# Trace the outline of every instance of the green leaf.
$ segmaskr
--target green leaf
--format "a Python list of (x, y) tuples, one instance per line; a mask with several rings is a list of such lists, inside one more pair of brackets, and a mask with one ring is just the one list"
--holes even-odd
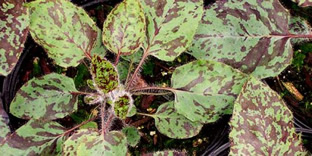
[(97, 55), (103, 57), (106, 55), (107, 50), (102, 41), (102, 31), (99, 29), (97, 29), (97, 35), (96, 42), (93, 44), (95, 44), (91, 51), (91, 55), (90, 53), (91, 56)]
[(61, 125), (56, 122), (45, 122), (34, 120), (30, 120), (24, 125), (18, 129), (9, 137), (8, 138), (2, 146), (0, 144), (0, 150), (2, 155), (10, 156), (13, 155), (39, 155), (45, 150), (48, 148), (52, 149), (57, 140), (65, 131), (65, 130)]
[(100, 39), (99, 36), (100, 31), (92, 20), (88, 15), (83, 9), (76, 6), (69, 1), (65, 0), (38, 0), (28, 3), (31, 12), (30, 21), (30, 32), (35, 41), (45, 49), (50, 57), (55, 60), (55, 63), (63, 67), (77, 66), (79, 63), (85, 56), (90, 54), (94, 46), (98, 46), (96, 39)]
[[(106, 156), (122, 156), (127, 154), (127, 140), (125, 136), (120, 132), (116, 131), (112, 131), (105, 135), (104, 139), (104, 141), (102, 136), (95, 136), (88, 138), (88, 141), (79, 145), (78, 150), (77, 149), (78, 156), (94, 155), (95, 156), (101, 155)], [(92, 147), (89, 146), (91, 143)]]
[(89, 122), (80, 127), (80, 129), (93, 129), (98, 130), (98, 124), (97, 123), (92, 121), (93, 122)]
[(232, 129), (230, 133), (231, 147), (230, 155), (304, 155), (306, 154), (303, 149), (300, 136), (295, 133), (295, 128), (293, 124), (293, 116), (291, 112), (287, 107), (280, 96), (266, 85), (255, 78), (251, 77), (248, 82), (246, 82), (234, 105), (234, 109), (232, 118), (230, 122)]
[(141, 49), (138, 50), (138, 51), (130, 55), (127, 55), (121, 56), (121, 58), (129, 62), (138, 63), (139, 63), (142, 58), (143, 54), (143, 50)]
[(190, 138), (198, 134), (200, 131), (203, 125), (201, 123), (197, 122), (192, 122), (182, 115), (177, 113), (177, 111), (175, 110), (173, 102), (168, 102), (163, 104), (158, 108), (156, 113), (150, 116), (154, 118), (155, 120), (155, 125), (159, 132), (169, 137), (170, 138), (179, 139), (183, 139)]
[(140, 137), (141, 137), (137, 128), (133, 127), (125, 127), (122, 129), (122, 133), (126, 136), (127, 140), (127, 144), (133, 147), (135, 147), (139, 142), (140, 141)]
[(41, 152), (40, 156), (62, 156), (62, 147), (67, 138), (67, 136), (64, 136), (64, 135), (60, 137), (49, 146), (45, 147), (45, 149)]
[[(307, 21), (302, 18), (298, 16), (291, 16), (289, 23), (289, 29), (290, 33), (295, 34), (300, 34), (305, 35), (312, 34), (311, 31), (311, 29), (307, 22)], [(300, 42), (307, 41), (310, 39), (308, 38), (292, 38), (291, 41), (292, 44), (299, 44)]]
[(141, 0), (142, 5), (144, 10), (147, 21), (147, 36), (145, 41), (143, 45), (144, 49), (151, 55), (155, 56), (159, 59), (166, 61), (172, 61), (183, 52), (184, 52), (191, 43), (198, 25), (203, 13), (203, 2), (200, 0), (153, 0), (155, 1), (147, 0)]
[(198, 59), (216, 60), (227, 64), (248, 74), (251, 74), (259, 79), (276, 76), (288, 66), (291, 62), (293, 53), (289, 38), (292, 36), (288, 30), (289, 12), (282, 6), (278, 0), (267, 0), (263, 1), (249, 0), (232, 1), (228, 0), (219, 0), (206, 8), (204, 15), (198, 28), (192, 45), (190, 49), (192, 55)]
[(2, 102), (0, 99), (0, 133), (1, 131), (0, 136), (0, 145), (1, 143), (5, 138), (6, 137), (10, 134), (11, 130), (10, 132), (10, 128), (8, 124), (9, 124), (9, 118), (7, 114), (4, 110), (2, 106)]
[(12, 71), (16, 64), (24, 48), (24, 44), (26, 40), (28, 32), (29, 20), (29, 16), (28, 9), (23, 6), (24, 1), (20, 0), (2, 0), (0, 3), (0, 31), (1, 29), (0, 38), (1, 43), (0, 46), (0, 75), (6, 76)]
[(117, 67), (117, 68), (119, 75), (119, 79), (121, 82), (125, 82), (128, 75), (129, 70), (129, 66), (130, 66), (128, 62), (123, 60), (120, 60), (116, 67)]
[(72, 113), (77, 110), (78, 95), (70, 93), (77, 91), (74, 84), (73, 79), (65, 76), (54, 73), (52, 73), (39, 78), (34, 78), (29, 81), (20, 88), (12, 102), (10, 106), (10, 112), (15, 116), (24, 119), (39, 119), (52, 120), (62, 118)]
[(221, 115), (226, 114), (231, 114), (232, 112), (233, 104), (243, 85), (247, 79), (247, 75), (244, 74), (237, 70), (236, 70), (229, 66), (219, 62), (199, 60), (197, 60), (177, 68), (174, 70), (171, 80), (172, 87), (175, 95), (175, 107), (177, 110), (177, 112), (183, 115), (192, 121), (198, 121), (203, 123), (207, 123), (214, 122), (219, 119)]
[(125, 93), (119, 96), (115, 99), (113, 101), (113, 107), (114, 113), (117, 117), (121, 119), (125, 119), (130, 111), (132, 106), (133, 106), (133, 100), (130, 94), (129, 93)]
[(132, 106), (127, 114), (127, 117), (131, 117), (135, 115), (136, 115), (137, 111), (137, 109), (135, 105), (132, 105)]
[(57, 155), (58, 156), (62, 156), (62, 149), (63, 145), (67, 138), (67, 136), (64, 136), (58, 139), (57, 140), (56, 145), (55, 152)]
[(88, 79), (86, 82), (88, 86), (91, 90), (96, 90), (95, 86), (96, 87), (94, 84), (94, 83), (92, 79)]
[(90, 130), (86, 129), (83, 129), (79, 130), (68, 138), (64, 143), (64, 144), (62, 148), (62, 155), (66, 155), (71, 156), (77, 155), (77, 152), (79, 145), (84, 143), (89, 140), (88, 139), (88, 138), (97, 137), (98, 135), (99, 134), (95, 131)]
[(79, 130), (79, 131), (71, 136), (65, 143), (63, 149), (63, 155), (91, 156), (122, 156), (126, 155), (127, 151), (127, 140), (125, 136), (121, 132), (113, 131), (110, 132), (106, 134), (104, 138), (96, 132), (89, 130)]
[(97, 87), (103, 91), (104, 93), (108, 93), (112, 91), (118, 87), (119, 81), (117, 70), (114, 65), (104, 58), (95, 55), (92, 59), (92, 63), (91, 70), (93, 77), (94, 82), (95, 82)]
[(292, 0), (293, 2), (298, 3), (299, 6), (304, 7), (312, 6), (312, 0)]
[(159, 151), (152, 153), (143, 154), (143, 156), (184, 156), (188, 155), (184, 152), (177, 151), (173, 150), (167, 150), (163, 151)]
[(146, 28), (145, 23), (145, 18), (144, 13), (140, 4), (139, 0), (125, 0), (115, 7), (110, 13), (104, 23), (103, 30), (103, 42), (106, 47), (111, 51), (117, 54), (125, 55), (129, 55), (137, 51), (144, 40)]
[[(142, 58), (143, 51), (141, 49), (131, 55), (125, 55), (120, 57), (123, 58), (119, 60), (119, 62), (116, 67), (117, 67), (119, 75), (119, 79), (121, 82), (125, 82), (128, 75), (129, 69), (132, 71), (135, 66), (134, 65), (135, 63), (139, 63)], [(130, 69), (130, 65), (132, 64), (131, 69)]]

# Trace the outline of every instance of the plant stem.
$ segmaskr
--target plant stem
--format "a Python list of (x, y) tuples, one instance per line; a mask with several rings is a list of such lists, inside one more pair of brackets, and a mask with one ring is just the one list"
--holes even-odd
[(155, 93), (141, 92), (133, 92), (132, 95), (164, 95), (171, 94), (171, 92)]
[(133, 59), (131, 59), (131, 60), (128, 71), (127, 77), (125, 82), (125, 86), (127, 86), (130, 75), (132, 69), (133, 63)]
[(155, 86), (157, 87), (149, 87), (135, 88), (131, 89), (131, 92), (139, 91), (148, 90), (164, 90), (172, 92), (175, 92), (176, 90), (176, 89), (168, 87), (159, 87)]
[(78, 128), (86, 124), (91, 121), (95, 120), (97, 117), (93, 117), (93, 118), (87, 120), (82, 122), (83, 123), (81, 123), (66, 131), (61, 135), (59, 136), (63, 136)]
[(128, 90), (130, 86), (136, 77), (138, 72), (139, 72), (139, 70), (143, 64), (146, 58), (148, 57), (149, 53), (148, 54), (149, 47), (144, 53), (141, 60), (140, 60), (139, 64), (135, 70), (130, 80), (128, 81), (130, 82), (127, 82), (126, 90)]
[(120, 58), (121, 52), (118, 52), (117, 56), (116, 57), (114, 65), (117, 66), (118, 63)]
[(101, 125), (102, 129), (103, 141), (105, 138), (104, 137), (106, 132), (105, 125), (105, 110), (106, 102), (104, 101), (101, 105)]
[(141, 113), (137, 112), (136, 114), (144, 116), (153, 117), (153, 115), (144, 113)]
[(69, 92), (73, 95), (90, 95), (95, 93), (82, 92), (78, 91), (77, 91), (75, 92)]
[[(285, 37), (294, 38), (312, 38), (312, 34), (307, 35), (301, 34), (289, 34), (285, 35), (280, 35), (282, 37), (285, 36)], [(279, 35), (275, 35), (275, 36), (279, 36)]]
[(109, 130), (113, 117), (114, 119), (114, 114), (115, 113), (111, 112), (104, 126), (106, 130)]

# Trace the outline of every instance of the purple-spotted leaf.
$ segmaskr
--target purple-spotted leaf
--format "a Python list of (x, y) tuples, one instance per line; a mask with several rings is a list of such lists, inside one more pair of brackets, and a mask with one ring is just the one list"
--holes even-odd
[(293, 2), (298, 3), (299, 6), (304, 7), (312, 6), (312, 0), (292, 0)]
[(108, 93), (112, 91), (118, 87), (119, 81), (118, 73), (116, 67), (110, 62), (104, 58), (95, 55), (92, 59), (92, 64), (91, 69), (93, 80), (97, 88), (102, 90), (103, 93)]
[(117, 117), (121, 119), (125, 119), (128, 115), (131, 110), (131, 109), (133, 106), (133, 100), (130, 94), (129, 93), (125, 93), (121, 95), (117, 97), (115, 97), (117, 98), (113, 100), (113, 107), (114, 113)]
[(192, 121), (198, 121), (203, 123), (207, 123), (214, 122), (219, 119), (221, 115), (226, 114), (231, 114), (232, 112), (233, 104), (243, 85), (247, 79), (247, 75), (240, 72), (225, 64), (218, 62), (202, 60), (198, 60), (177, 68), (173, 73), (171, 80), (173, 91), (175, 95), (175, 107), (177, 110), (177, 112), (183, 115)]
[(293, 116), (291, 111), (287, 107), (280, 96), (266, 85), (255, 78), (251, 77), (248, 82), (245, 83), (234, 105), (233, 115), (230, 124), (232, 129), (230, 133), (231, 146), (230, 155), (304, 155), (306, 154), (302, 146), (300, 136), (295, 133), (295, 128), (293, 124)]
[(65, 0), (38, 0), (31, 2), (27, 5), (30, 9), (31, 16), (30, 17), (30, 32), (35, 41), (43, 47), (51, 58), (54, 59), (56, 64), (64, 67), (77, 66), (80, 62), (86, 55), (91, 55), (92, 48), (100, 46), (96, 40), (100, 40), (101, 33), (92, 20), (88, 15), (83, 9), (76, 6), (69, 1)]
[[(303, 18), (296, 16), (291, 16), (289, 23), (289, 29), (290, 33), (295, 34), (309, 35), (308, 34), (312, 35), (310, 26), (309, 25), (306, 20), (303, 19)], [(310, 39), (308, 38), (292, 38), (291, 41), (292, 44), (298, 44), (302, 42), (307, 41)]]
[(147, 21), (147, 34), (146, 39), (143, 45), (144, 49), (151, 55), (155, 56), (159, 59), (166, 61), (172, 61), (183, 52), (185, 51), (188, 46), (190, 46), (198, 25), (203, 13), (203, 1), (199, 0), (141, 0), (142, 5), (144, 10)]
[(68, 137), (68, 136), (63, 135), (59, 137), (53, 142), (54, 143), (50, 146), (48, 146), (41, 152), (40, 156), (61, 156), (62, 151), (62, 147), (64, 143)]
[(15, 133), (8, 137), (4, 144), (0, 144), (0, 147), (1, 155), (7, 156), (28, 155), (39, 155), (43, 153), (41, 152), (47, 152), (46, 150), (48, 149), (52, 149), (56, 146), (54, 146), (59, 138), (64, 134), (65, 130), (61, 125), (56, 122), (43, 122), (35, 120), (30, 120), (24, 125), (18, 129), (17, 129)]
[(0, 46), (0, 75), (7, 76), (15, 66), (23, 50), (24, 46), (27, 36), (28, 32), (29, 20), (28, 9), (23, 6), (23, 0), (0, 0), (0, 31), (1, 29), (0, 38), (1, 43)]
[(98, 132), (88, 129), (81, 129), (72, 135), (65, 141), (63, 146), (62, 149), (62, 155), (73, 155), (71, 156), (77, 155), (77, 150), (80, 144), (84, 143), (84, 142), (88, 141), (88, 138), (98, 137)]
[(182, 152), (173, 150), (167, 150), (163, 151), (159, 151), (152, 153), (143, 154), (142, 156), (185, 156), (187, 155), (186, 152)]
[(20, 88), (13, 100), (10, 106), (10, 112), (15, 116), (24, 119), (39, 119), (52, 120), (64, 117), (72, 113), (77, 110), (78, 95), (71, 93), (77, 91), (75, 87), (73, 79), (56, 73), (52, 73), (39, 78), (34, 78), (29, 81)]
[(280, 4), (279, 0), (242, 0), (238, 1), (226, 0), (219, 0), (206, 8), (204, 15), (199, 25), (192, 45), (190, 48), (192, 55), (198, 59), (216, 60), (227, 64), (248, 74), (251, 74), (260, 79), (268, 77), (276, 76), (288, 66), (291, 62), (293, 53), (289, 38), (293, 37), (293, 35), (289, 33), (288, 28), (289, 12)]
[(107, 17), (104, 23), (103, 30), (103, 43), (108, 49), (114, 53), (124, 55), (129, 55), (137, 51), (144, 40), (146, 27), (145, 22), (145, 18), (144, 13), (139, 0), (125, 0), (115, 7)]
[(156, 113), (152, 115), (148, 115), (155, 119), (155, 125), (159, 132), (171, 138), (179, 139), (183, 139), (190, 138), (198, 134), (200, 131), (203, 125), (201, 123), (197, 122), (193, 122), (188, 119), (182, 115), (177, 113), (177, 112), (174, 107), (174, 103), (172, 102), (169, 102), (162, 104), (158, 109)]
[(98, 134), (99, 135), (90, 134), (92, 135), (86, 134), (85, 134), (81, 140), (76, 144), (77, 148), (77, 156), (87, 156), (91, 155), (98, 156), (96, 155), (105, 156), (125, 156), (127, 153), (127, 140), (124, 134), (120, 132), (116, 131), (112, 131), (104, 135), (104, 137)]
[(9, 125), (9, 118), (7, 114), (3, 108), (2, 104), (2, 100), (0, 100), (0, 145), (1, 143), (5, 137), (9, 135), (10, 133), (10, 129), (8, 123)]
[(103, 57), (106, 55), (107, 50), (105, 46), (103, 45), (102, 38), (102, 32), (99, 28), (97, 31), (98, 31), (97, 33), (97, 37), (93, 47), (91, 51), (91, 55), (90, 53), (91, 56), (97, 55)]

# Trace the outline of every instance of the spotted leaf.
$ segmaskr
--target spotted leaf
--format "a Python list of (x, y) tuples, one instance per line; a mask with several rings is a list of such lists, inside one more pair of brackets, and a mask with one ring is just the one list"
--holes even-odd
[[(309, 25), (307, 22), (307, 21), (300, 17), (296, 16), (291, 16), (289, 23), (289, 31), (293, 34), (312, 35), (310, 26)], [(299, 44), (300, 42), (307, 41), (310, 39), (308, 38), (292, 38), (291, 41), (292, 44)]]
[(26, 39), (28, 34), (29, 18), (28, 9), (22, 5), (24, 4), (22, 0), (0, 0), (0, 31), (1, 29), (0, 38), (1, 43), (0, 46), (0, 75), (7, 76), (15, 66), (23, 50)]
[(28, 4), (31, 13), (30, 20), (30, 32), (35, 41), (43, 47), (51, 58), (54, 59), (56, 64), (64, 67), (77, 66), (79, 63), (85, 56), (90, 54), (94, 46), (98, 46), (96, 39), (100, 39), (100, 32), (92, 20), (83, 9), (75, 6), (70, 1), (64, 0), (37, 0)]
[(85, 129), (81, 129), (72, 135), (65, 141), (63, 146), (62, 149), (62, 155), (73, 155), (71, 156), (77, 155), (77, 150), (80, 144), (82, 144), (87, 141), (88, 141), (88, 138), (97, 137), (98, 137), (98, 132), (93, 131), (91, 130)]
[(248, 82), (245, 83), (240, 94), (235, 102), (233, 114), (230, 124), (232, 129), (230, 133), (231, 146), (230, 155), (305, 155), (304, 152), (301, 141), (300, 136), (295, 133), (295, 128), (293, 124), (293, 116), (291, 112), (278, 94), (272, 90), (266, 85), (255, 78), (251, 77)]
[(125, 119), (130, 111), (131, 111), (131, 109), (133, 105), (133, 100), (130, 94), (124, 94), (120, 96), (115, 99), (113, 103), (113, 107), (114, 113), (117, 117), (121, 119)]
[(200, 0), (141, 0), (147, 21), (147, 34), (145, 43), (143, 45), (144, 49), (148, 51), (149, 54), (154, 56), (162, 60), (167, 61), (172, 61), (183, 52), (184, 52), (189, 45), (190, 45), (195, 33), (197, 27), (203, 13), (203, 2)]
[(91, 53), (90, 55), (92, 56), (97, 55), (103, 57), (106, 55), (107, 50), (105, 46), (103, 45), (102, 40), (102, 32), (99, 28), (97, 31), (97, 36), (95, 44), (94, 42), (94, 47), (92, 48)]
[(175, 100), (175, 107), (177, 110), (177, 112), (183, 115), (192, 121), (199, 121), (203, 123), (207, 123), (214, 122), (219, 119), (221, 115), (226, 114), (231, 114), (232, 112), (233, 104), (243, 85), (247, 79), (247, 75), (244, 74), (223, 63), (211, 61), (198, 60), (177, 68), (173, 73), (171, 80), (172, 88), (174, 88)]
[(111, 51), (117, 54), (125, 55), (129, 55), (137, 51), (144, 40), (146, 27), (145, 24), (145, 18), (144, 13), (139, 0), (124, 0), (111, 11), (104, 23), (103, 32), (103, 42), (106, 47)]
[(197, 31), (192, 45), (190, 49), (192, 55), (198, 59), (203, 59), (220, 61), (239, 69), (245, 73), (250, 74), (260, 79), (268, 77), (276, 76), (288, 66), (291, 62), (293, 53), (289, 38), (293, 36), (288, 30), (288, 26), (289, 14), (285, 8), (280, 4), (279, 0), (242, 0), (238, 1), (224, 0), (219, 0), (207, 7)]
[(174, 107), (174, 103), (172, 102), (168, 102), (163, 104), (158, 108), (156, 113), (150, 116), (154, 118), (155, 120), (155, 125), (159, 132), (171, 138), (179, 139), (183, 139), (190, 138), (198, 134), (202, 128), (202, 124), (198, 122), (193, 122), (187, 119), (187, 118), (180, 114), (178, 114)]
[(137, 128), (133, 127), (125, 127), (122, 129), (122, 133), (126, 136), (127, 140), (127, 144), (133, 147), (135, 147), (139, 142), (140, 141), (140, 137), (141, 137)]
[(112, 91), (118, 87), (119, 82), (118, 73), (116, 68), (114, 65), (104, 58), (102, 58), (99, 56), (94, 56), (92, 59), (92, 63), (91, 70), (95, 84), (95, 85), (105, 93), (108, 93)]
[(299, 6), (304, 7), (312, 6), (312, 0), (292, 0), (293, 2), (298, 3)]
[(2, 106), (2, 103), (0, 99), (0, 133), (1, 131), (0, 136), (0, 145), (1, 143), (5, 137), (9, 135), (10, 133), (10, 129), (8, 123), (9, 125), (9, 118), (7, 114), (4, 110)]
[(104, 137), (99, 135), (95, 136), (91, 136), (87, 135), (82, 141), (79, 145), (77, 149), (77, 156), (82, 156), (91, 155), (98, 156), (96, 155), (107, 156), (125, 156), (127, 153), (127, 140), (123, 133), (116, 131), (112, 131), (108, 133), (104, 136)]
[(7, 138), (7, 139), (2, 146), (1, 144), (0, 147), (1, 155), (11, 156), (20, 155), (38, 155), (43, 154), (41, 153), (48, 149), (46, 148), (52, 149), (54, 148), (56, 143), (58, 139), (59, 138), (64, 134), (65, 130), (61, 125), (56, 122), (43, 122), (35, 120), (30, 120), (24, 125), (18, 129), (11, 136)]
[(65, 117), (66, 116), (77, 110), (78, 95), (71, 93), (77, 91), (75, 87), (74, 83), (72, 79), (68, 77), (54, 73), (52, 73), (39, 78), (34, 78), (29, 81), (20, 88), (12, 102), (10, 106), (10, 112), (15, 116), (24, 119), (39, 119), (52, 120)]

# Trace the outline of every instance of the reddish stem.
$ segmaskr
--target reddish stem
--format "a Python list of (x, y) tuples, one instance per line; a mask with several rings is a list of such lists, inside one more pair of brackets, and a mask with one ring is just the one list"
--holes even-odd
[(117, 56), (116, 57), (114, 65), (116, 66), (118, 63), (120, 58), (121, 52), (118, 52)]
[(112, 120), (114, 117), (114, 113), (110, 113), (110, 115), (107, 120), (104, 126), (105, 128), (105, 130), (109, 130)]
[(105, 120), (105, 113), (104, 115), (105, 111), (105, 104), (107, 103), (103, 102), (101, 106), (101, 123), (102, 131), (103, 139), (106, 139), (104, 138), (106, 131), (104, 122)]
[(81, 123), (66, 131), (61, 135), (59, 136), (63, 136), (78, 128), (88, 123), (89, 122), (90, 122), (96, 119), (98, 117), (94, 117), (88, 120), (84, 121)]
[(83, 92), (77, 91), (75, 92), (69, 92), (73, 95), (89, 95), (94, 93)]
[(270, 35), (273, 36), (287, 37), (292, 38), (312, 38), (312, 34), (307, 35), (299, 34), (287, 34), (285, 35)]
[(143, 64), (146, 58), (148, 57), (149, 53), (148, 54), (149, 47), (144, 53), (141, 60), (140, 61), (130, 80), (128, 81), (130, 82), (127, 82), (126, 90), (128, 90), (130, 86), (136, 77), (139, 70)]
[(156, 87), (158, 86), (155, 87), (151, 86), (153, 87), (149, 87), (135, 88), (131, 89), (132, 92), (138, 91), (149, 90), (164, 90), (173, 92), (177, 90), (176, 89), (168, 87)]

